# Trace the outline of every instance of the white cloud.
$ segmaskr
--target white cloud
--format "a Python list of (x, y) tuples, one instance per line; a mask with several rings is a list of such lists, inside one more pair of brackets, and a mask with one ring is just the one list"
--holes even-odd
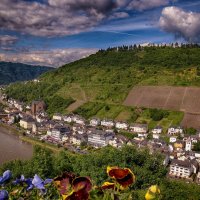
[(180, 8), (176, 7), (165, 7), (162, 12), (162, 16), (160, 17), (159, 24), (162, 29), (167, 32), (172, 33), (177, 37), (182, 37), (188, 41), (193, 42), (199, 42), (200, 40), (200, 13), (190, 12), (188, 12)]
[(134, 0), (130, 2), (128, 6), (128, 9), (135, 9), (141, 11), (154, 8), (162, 6), (165, 6), (169, 4), (171, 0)]
[(3, 48), (6, 46), (9, 46), (15, 44), (18, 40), (18, 38), (14, 36), (6, 35), (0, 35), (0, 47)]
[(62, 49), (44, 50), (30, 51), (27, 53), (23, 52), (19, 53), (0, 53), (0, 61), (15, 62), (25, 63), (28, 64), (41, 65), (45, 66), (58, 67), (64, 64), (83, 58), (92, 54), (96, 52), (97, 50), (98, 49), (93, 49), (76, 48), (72, 49)]
[(129, 17), (129, 14), (125, 12), (114, 12), (116, 13), (112, 13), (114, 14), (110, 16), (109, 19), (120, 19)]

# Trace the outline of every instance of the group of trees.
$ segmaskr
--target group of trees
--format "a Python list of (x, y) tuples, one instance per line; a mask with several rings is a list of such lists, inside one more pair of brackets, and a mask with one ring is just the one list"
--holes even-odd
[(155, 121), (159, 121), (166, 117), (168, 117), (169, 113), (169, 112), (165, 110), (155, 109), (151, 109), (149, 110), (150, 114), (150, 117)]
[(150, 43), (146, 45), (145, 46), (140, 44), (126, 45), (115, 47), (110, 47), (105, 50), (101, 49), (100, 51), (99, 49), (99, 52), (110, 51), (126, 51), (137, 50), (141, 50), (148, 47), (149, 49), (149, 47), (154, 48), (152, 47), (163, 48), (169, 47), (176, 48), (200, 48), (200, 44), (194, 43), (181, 43), (175, 42), (177, 43), (164, 44), (160, 44)]

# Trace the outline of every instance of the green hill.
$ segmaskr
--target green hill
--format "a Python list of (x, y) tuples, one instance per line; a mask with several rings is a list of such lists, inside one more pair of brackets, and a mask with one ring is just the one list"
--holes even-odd
[[(200, 48), (195, 46), (191, 47), (174, 48), (170, 47), (156, 47), (134, 48), (127, 50), (126, 47), (120, 48), (117, 52), (116, 48), (104, 51), (102, 50), (95, 54), (80, 60), (63, 66), (56, 70), (48, 72), (40, 77), (41, 82), (34, 84), (30, 83), (26, 84), (22, 83), (13, 84), (6, 89), (8, 95), (17, 99), (29, 102), (35, 99), (41, 98), (45, 99), (50, 106), (50, 114), (58, 109), (60, 111), (67, 112), (66, 107), (71, 103), (76, 101), (80, 108), (76, 109), (76, 113), (84, 114), (88, 118), (95, 115), (102, 117), (108, 117), (120, 119), (129, 118), (125, 120), (135, 121), (138, 117), (138, 113), (135, 112), (135, 108), (122, 107), (122, 103), (133, 86), (140, 85), (161, 85), (184, 86), (200, 86)], [(148, 121), (148, 114), (145, 114), (146, 110), (140, 118), (140, 122), (144, 120)], [(56, 101), (60, 102), (59, 107), (51, 106), (51, 104), (57, 105)], [(87, 103), (81, 106), (80, 102)]]
[(0, 62), (0, 85), (8, 84), (13, 82), (20, 81), (30, 80), (35, 78), (39, 76), (43, 73), (48, 71), (53, 68), (48, 67), (36, 66), (28, 65), (20, 63), (2, 62)]

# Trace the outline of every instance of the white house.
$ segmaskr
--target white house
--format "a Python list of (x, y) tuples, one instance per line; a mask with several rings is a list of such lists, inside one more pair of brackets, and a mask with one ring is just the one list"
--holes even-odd
[(14, 104), (15, 108), (16, 108), (21, 111), (23, 111), (23, 108), (24, 104), (20, 102), (16, 101), (14, 101)]
[(74, 120), (74, 122), (81, 125), (85, 125), (86, 122), (84, 118), (80, 117), (75, 117)]
[(37, 114), (35, 118), (38, 123), (41, 123), (47, 120), (47, 118), (43, 116), (40, 114), (38, 116)]
[(114, 127), (115, 124), (113, 120), (112, 120), (105, 119), (101, 121), (101, 126), (110, 127)]
[(129, 126), (128, 123), (124, 122), (116, 122), (115, 126), (117, 129), (128, 130)]
[(25, 129), (32, 129), (32, 127), (34, 123), (35, 122), (33, 118), (29, 116), (24, 117), (23, 119), (21, 119), (19, 123), (20, 123), (20, 127), (21, 127)]
[(107, 133), (101, 130), (95, 130), (91, 132), (88, 135), (88, 144), (92, 145), (93, 146), (98, 148), (99, 147), (103, 147), (108, 145), (110, 140), (112, 140), (114, 136), (112, 133)]
[(70, 143), (74, 144), (75, 145), (81, 145), (82, 142), (87, 142), (87, 136), (86, 135), (82, 135), (76, 134), (78, 135), (74, 135), (70, 137)]
[(193, 167), (189, 160), (183, 160), (185, 161), (179, 160), (174, 159), (174, 160), (171, 161), (169, 175), (172, 176), (176, 177), (177, 178), (186, 178), (186, 179), (190, 177), (194, 171)]
[(164, 129), (160, 126), (155, 127), (153, 130), (152, 128), (152, 133), (155, 134), (161, 134), (163, 130)]
[(173, 126), (169, 128), (168, 129), (168, 133), (169, 135), (182, 134), (183, 132), (183, 128), (179, 126), (177, 127)]
[(147, 133), (148, 131), (148, 125), (146, 124), (142, 124), (134, 123), (136, 124), (131, 124), (130, 127), (130, 131), (134, 133)]
[(53, 120), (61, 121), (62, 119), (62, 115), (58, 113), (57, 113), (53, 115)]
[(74, 122), (73, 121), (73, 115), (65, 115), (64, 117), (63, 115), (63, 120), (68, 123)]
[(80, 134), (81, 135), (86, 133), (87, 131), (85, 127), (78, 124), (74, 124), (72, 128), (73, 131), (73, 135)]
[(192, 141), (189, 137), (186, 141), (185, 146), (185, 151), (191, 151), (192, 149)]
[(171, 136), (169, 139), (170, 144), (171, 143), (175, 143), (177, 140), (177, 136)]
[(56, 141), (61, 142), (63, 136), (68, 136), (72, 133), (71, 132), (69, 127), (59, 126), (61, 125), (56, 125), (56, 126), (48, 131), (47, 132), (47, 136), (48, 134), (51, 138), (52, 139)]
[(92, 118), (90, 121), (90, 125), (96, 127), (94, 126), (99, 126), (101, 123), (100, 119), (96, 118)]
[(154, 138), (152, 139), (160, 139), (160, 134), (158, 133), (153, 133), (152, 137)]

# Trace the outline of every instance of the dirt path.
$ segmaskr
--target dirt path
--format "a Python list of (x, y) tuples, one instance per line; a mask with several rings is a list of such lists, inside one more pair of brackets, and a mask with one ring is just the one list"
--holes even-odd
[(68, 112), (73, 112), (74, 111), (87, 102), (88, 101), (76, 100), (75, 102), (70, 105), (67, 109)]

